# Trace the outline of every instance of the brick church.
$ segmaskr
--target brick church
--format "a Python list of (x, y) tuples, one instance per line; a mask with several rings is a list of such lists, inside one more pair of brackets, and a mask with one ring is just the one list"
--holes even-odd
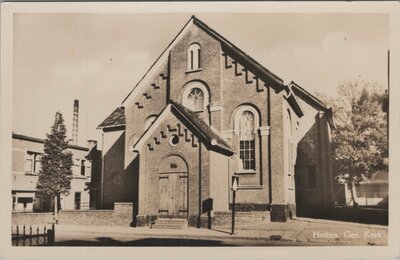
[(232, 204), (231, 176), (239, 176), (239, 185), (236, 197), (237, 211), (258, 211), (270, 215), (271, 221), (285, 221), (297, 215), (316, 217), (329, 215), (333, 202), (333, 188), (330, 134), (334, 124), (331, 109), (296, 83), (285, 84), (282, 79), (271, 72), (196, 17), (191, 18), (125, 99), (99, 126), (103, 133), (103, 177), (101, 185), (101, 204), (103, 208), (111, 208), (114, 202), (134, 202), (135, 226), (144, 226), (163, 218), (180, 218), (186, 220), (189, 226), (206, 227), (221, 215), (228, 214)]

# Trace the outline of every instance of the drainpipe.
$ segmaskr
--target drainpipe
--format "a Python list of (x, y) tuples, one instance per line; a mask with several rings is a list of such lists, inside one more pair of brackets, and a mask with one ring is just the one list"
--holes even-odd
[(100, 205), (101, 209), (103, 209), (104, 193), (104, 131), (102, 131), (102, 143), (101, 160), (102, 165), (101, 170), (101, 179), (100, 196)]
[[(272, 175), (271, 156), (272, 158), (271, 151), (271, 127), (270, 129), (267, 140), (268, 146), (268, 172), (269, 184), (268, 182), (269, 190), (269, 195), (268, 193), (269, 199), (269, 207), (271, 212), (272, 196)], [(267, 124), (270, 128), (271, 126), (271, 115), (270, 117), (271, 110), (271, 106), (270, 91), (270, 87), (268, 87), (267, 90)]]
[(200, 141), (199, 143), (199, 204), (198, 208), (199, 212), (198, 223), (198, 228), (202, 227), (201, 226), (201, 212), (202, 208), (201, 206), (202, 202), (201, 193), (201, 176), (202, 170), (201, 154), (202, 148), (201, 150), (202, 145)]

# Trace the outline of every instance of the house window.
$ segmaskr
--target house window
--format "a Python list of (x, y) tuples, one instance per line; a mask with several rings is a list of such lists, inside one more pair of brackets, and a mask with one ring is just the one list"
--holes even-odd
[(148, 117), (147, 116), (144, 127), (144, 131), (146, 131), (152, 124), (155, 120), (157, 116), (156, 115), (152, 115)]
[(16, 209), (16, 195), (14, 192), (12, 195), (12, 211), (15, 211)]
[(188, 49), (188, 71), (192, 71), (197, 70), (201, 68), (201, 52), (200, 45), (196, 43), (195, 43), (191, 45), (190, 46)]
[(25, 166), (25, 172), (31, 174), (38, 174), (41, 168), (41, 154), (39, 153), (28, 151), (26, 155)]
[(76, 210), (80, 210), (81, 206), (81, 192), (75, 192), (74, 201), (74, 209)]
[(307, 180), (307, 184), (308, 188), (312, 189), (317, 188), (317, 167), (314, 165), (309, 165), (308, 167)]
[(85, 176), (85, 165), (86, 161), (85, 160), (81, 160), (80, 171), (81, 176)]
[(208, 90), (206, 86), (200, 82), (196, 81), (193, 81), (186, 85), (182, 95), (182, 104), (186, 107), (193, 111), (198, 112), (204, 111), (204, 110), (208, 104), (209, 100), (209, 94)]

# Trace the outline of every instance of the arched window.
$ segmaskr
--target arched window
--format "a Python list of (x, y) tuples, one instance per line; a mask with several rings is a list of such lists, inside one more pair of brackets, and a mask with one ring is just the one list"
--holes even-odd
[(241, 107), (236, 113), (235, 118), (235, 131), (238, 137), (239, 141), (239, 171), (256, 171), (256, 143), (256, 131), (258, 124), (258, 112), (253, 108), (249, 106)]
[(144, 131), (146, 131), (152, 124), (155, 120), (157, 116), (156, 115), (152, 115), (148, 117), (147, 116), (144, 127)]
[(200, 45), (196, 43), (195, 43), (191, 45), (190, 46), (188, 49), (188, 71), (190, 71), (197, 70), (201, 68), (201, 52)]
[(195, 111), (204, 109), (204, 95), (203, 91), (199, 88), (192, 88), (189, 94), (188, 93), (187, 102), (188, 108)]
[(202, 83), (198, 82), (190, 82), (186, 87), (183, 93), (182, 98), (182, 104), (186, 107), (195, 112), (202, 111), (205, 109), (208, 104), (209, 95), (208, 93), (208, 89)]

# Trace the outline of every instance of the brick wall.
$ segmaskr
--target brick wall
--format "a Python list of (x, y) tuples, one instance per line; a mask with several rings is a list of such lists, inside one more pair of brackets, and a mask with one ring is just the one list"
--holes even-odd
[(32, 213), (16, 212), (12, 212), (12, 225), (25, 225), (44, 224), (49, 223), (53, 221), (53, 213), (49, 212), (50, 213)]
[(125, 133), (122, 131), (115, 131), (113, 132), (106, 132), (104, 138), (107, 143), (107, 147), (104, 148), (104, 153), (103, 157), (104, 163), (104, 170), (103, 209), (112, 209), (114, 201), (124, 201), (124, 187), (127, 186), (127, 175), (124, 174), (124, 156)]
[[(220, 44), (214, 39), (195, 25), (192, 25), (185, 35), (179, 41), (170, 52), (171, 74), (170, 82), (171, 88), (171, 99), (177, 102), (181, 102), (182, 98), (183, 86), (190, 81), (195, 80), (205, 82), (210, 90), (210, 102), (216, 102), (221, 101), (220, 93), (219, 89), (220, 83)], [(187, 72), (187, 51), (192, 43), (198, 43), (201, 47), (201, 70), (194, 72)]]
[(135, 156), (129, 149), (129, 147), (134, 145), (137, 139), (143, 134), (146, 118), (152, 115), (158, 115), (166, 105), (167, 88), (168, 64), (166, 61), (165, 63), (161, 65), (158, 71), (155, 71), (151, 78), (145, 83), (147, 84), (143, 89), (141, 93), (138, 93), (130, 103), (126, 105), (125, 111), (126, 125), (125, 154), (125, 160), (124, 164), (126, 169), (131, 164)]
[[(268, 221), (270, 219), (269, 212), (265, 211), (259, 212), (236, 212), (235, 215), (235, 223), (238, 224), (255, 223), (264, 221)], [(214, 226), (230, 226), (232, 222), (232, 213), (230, 212), (216, 212), (214, 213), (213, 222)]]
[(133, 221), (133, 203), (125, 202), (127, 203), (115, 202), (114, 205), (114, 210), (95, 210), (73, 211), (61, 211), (59, 215), (59, 224), (85, 225), (96, 225), (119, 226), (130, 226)]

